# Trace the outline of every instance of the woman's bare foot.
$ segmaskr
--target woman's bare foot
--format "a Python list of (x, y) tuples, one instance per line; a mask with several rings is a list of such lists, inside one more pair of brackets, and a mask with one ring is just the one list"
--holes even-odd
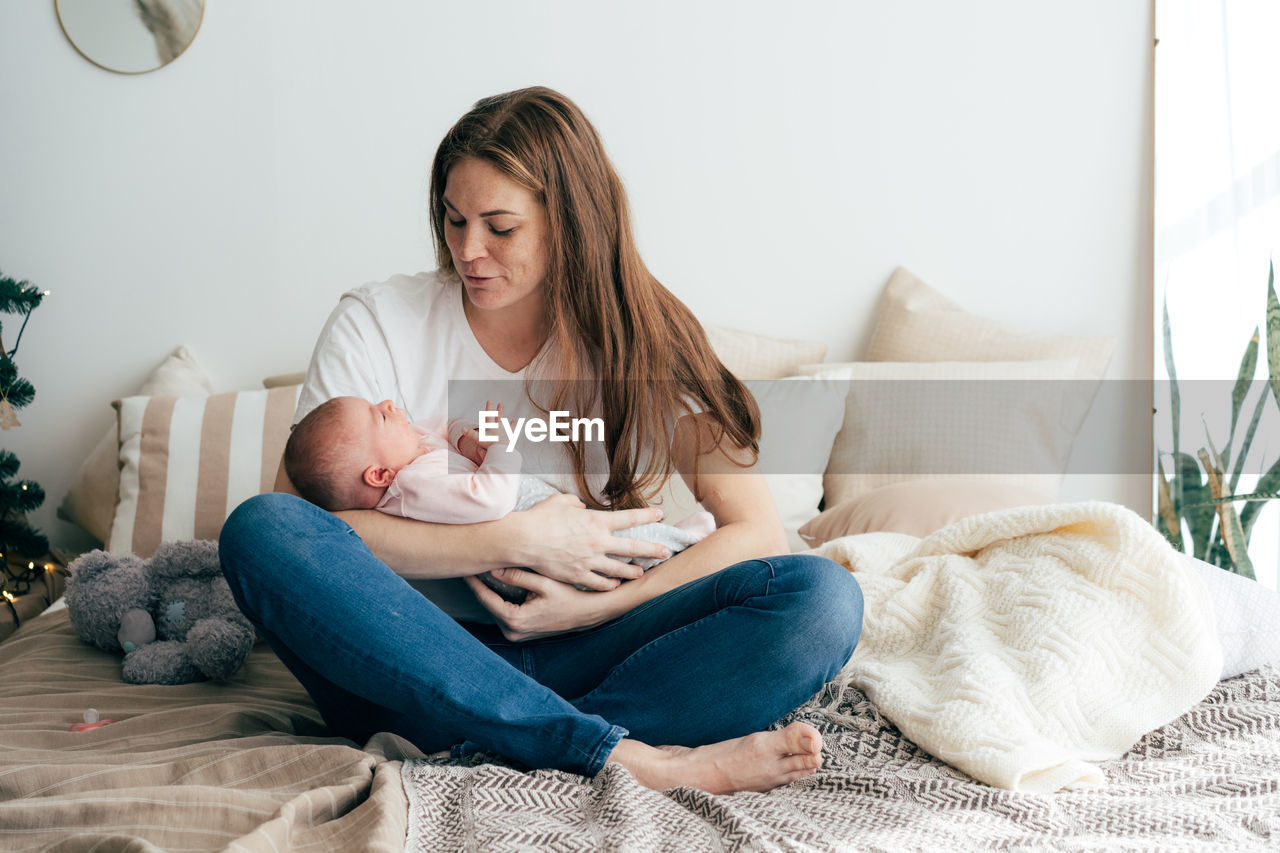
[(807, 723), (793, 722), (781, 730), (761, 732), (730, 740), (695, 748), (679, 747), (652, 747), (635, 740), (622, 739), (607, 760), (623, 764), (642, 785), (659, 790), (682, 786), (694, 787), (713, 793), (729, 793), (737, 791), (766, 791), (812, 774), (821, 766), (822, 737), (818, 731)]

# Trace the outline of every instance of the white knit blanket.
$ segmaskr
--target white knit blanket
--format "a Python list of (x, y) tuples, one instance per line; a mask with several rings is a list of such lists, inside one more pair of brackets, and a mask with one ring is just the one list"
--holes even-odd
[(1203, 581), (1146, 521), (1122, 506), (1093, 502), (1018, 508), (965, 519), (922, 539), (890, 532), (834, 539), (814, 551), (854, 571), (866, 598), (863, 634), (854, 656), (838, 678), (863, 690), (880, 712), (920, 747), (985, 783), (1010, 790), (1045, 793), (1068, 787), (1105, 784), (1105, 777), (1092, 762), (1119, 757), (1146, 733), (1185, 713), (1216, 685), (1222, 658)]

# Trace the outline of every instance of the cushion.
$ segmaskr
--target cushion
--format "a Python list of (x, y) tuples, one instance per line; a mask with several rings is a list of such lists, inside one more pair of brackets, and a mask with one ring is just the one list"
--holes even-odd
[(819, 378), (845, 380), (847, 390), (844, 420), (823, 479), (826, 504), (831, 507), (892, 483), (943, 476), (989, 479), (1041, 491), (1047, 499), (1056, 497), (1075, 434), (1063, 412), (1077, 367), (1076, 359), (1026, 362), (950, 362), (928, 363), (869, 362), (801, 366), (801, 372)]
[[(57, 511), (58, 517), (78, 525), (101, 542), (106, 542), (110, 534), (120, 482), (117, 437), (117, 427), (113, 425), (106, 429), (96, 446), (81, 465)], [(143, 395), (202, 396), (211, 394), (213, 389), (209, 379), (188, 347), (180, 346), (152, 371), (136, 393)]]
[(749, 332), (716, 326), (706, 326), (705, 330), (711, 345), (717, 356), (734, 375), (742, 380), (755, 379), (765, 380), (778, 379), (795, 375), (797, 366), (804, 363), (820, 362), (826, 357), (827, 345), (821, 342), (774, 338)]
[[(836, 437), (844, 418), (844, 382), (793, 378), (778, 380), (750, 380), (743, 382), (755, 398), (760, 409), (762, 428), (758, 469), (763, 475), (777, 506), (792, 550), (802, 550), (805, 546), (797, 530), (816, 514), (823, 494), (823, 475)], [(679, 474), (671, 478), (653, 502), (664, 509), (664, 520), (674, 523), (701, 508)]]
[(1105, 374), (1114, 346), (1114, 338), (1053, 336), (1011, 328), (993, 320), (969, 313), (905, 269), (898, 268), (887, 283), (865, 357), (867, 361), (914, 362), (959, 361), (1028, 361), (1077, 359), (1077, 367), (1064, 415), (1068, 420), (1066, 427), (1073, 433), (1078, 432)]
[(814, 547), (841, 536), (884, 531), (923, 537), (954, 522), (970, 516), (1018, 506), (1048, 503), (1048, 498), (1043, 492), (998, 482), (948, 479), (921, 479), (884, 486), (830, 507), (799, 529), (799, 535), (808, 546)]
[(226, 393), (206, 397), (138, 396), (115, 401), (119, 420), (121, 476), (118, 506), (106, 550), (149, 557), (162, 541), (216, 538), (226, 517), (244, 499), (272, 489), (300, 388), (296, 385), (267, 390)]
[(295, 385), (300, 385), (304, 382), (306, 373), (302, 372), (275, 375), (264, 378), (262, 383), (264, 388), (269, 389), (280, 387)]
[(1181, 555), (1204, 582), (1214, 611), (1217, 631), (1223, 654), (1222, 679), (1236, 676), (1268, 664), (1280, 664), (1280, 594), (1258, 583), (1187, 555)]
[(1076, 379), (1100, 379), (1104, 376), (1114, 345), (1114, 339), (1107, 337), (1061, 337), (1013, 329), (995, 321), (968, 312), (903, 268), (898, 268), (887, 283), (866, 354), (867, 361), (1014, 361), (1078, 359)]

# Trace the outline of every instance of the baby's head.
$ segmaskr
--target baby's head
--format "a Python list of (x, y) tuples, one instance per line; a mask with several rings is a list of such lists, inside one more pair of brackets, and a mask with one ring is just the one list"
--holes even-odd
[(355, 397), (336, 397), (322, 404), (302, 419), (291, 432), (284, 453), (284, 469), (300, 496), (329, 511), (375, 507), (398, 472), (422, 452), (417, 431), (410, 425), (403, 411), (396, 409), (388, 399), (376, 405)]

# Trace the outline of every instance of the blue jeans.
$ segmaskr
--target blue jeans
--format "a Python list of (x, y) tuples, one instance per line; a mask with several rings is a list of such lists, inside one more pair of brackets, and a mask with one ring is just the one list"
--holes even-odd
[(701, 745), (761, 730), (814, 695), (851, 656), (862, 627), (862, 595), (851, 574), (830, 560), (805, 554), (745, 561), (665, 593), (604, 624), (588, 630), (520, 643), (507, 642), (495, 626), (454, 621), (374, 556), (347, 523), (295, 496), (272, 493), (246, 500), (228, 519), (220, 537), (221, 564), (237, 603), (311, 695), (331, 731), (361, 743), (376, 731), (394, 731), (427, 752), (453, 747), (455, 756), (483, 747), (535, 768), (556, 768), (594, 776), (622, 737), (628, 735), (650, 744)]

